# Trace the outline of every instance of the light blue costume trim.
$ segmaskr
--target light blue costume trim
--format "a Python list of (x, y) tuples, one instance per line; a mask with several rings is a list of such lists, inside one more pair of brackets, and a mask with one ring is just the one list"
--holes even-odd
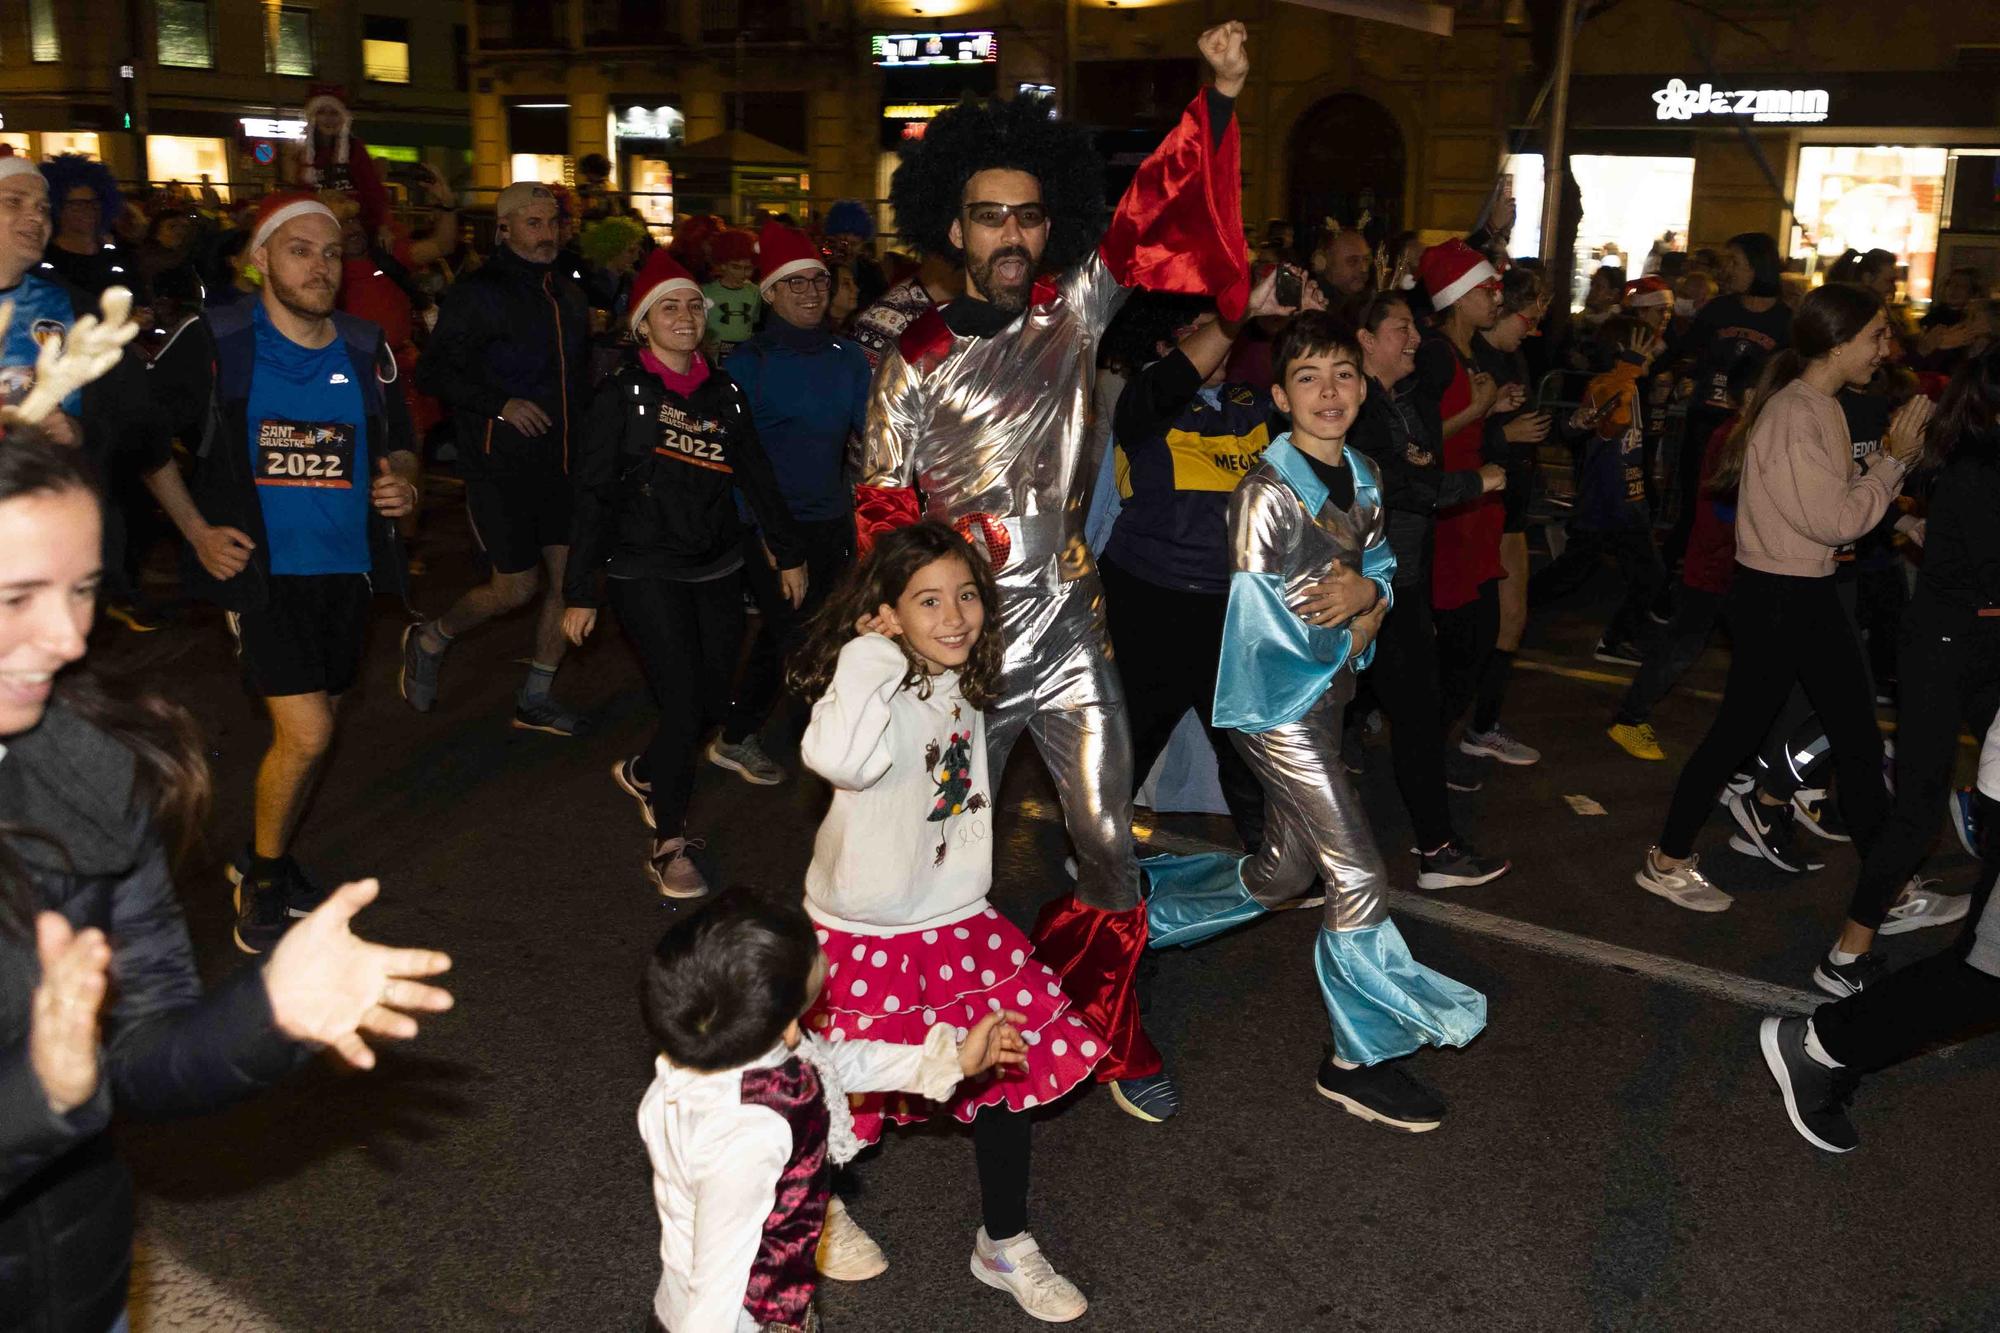
[[(1309, 626), (1287, 603), (1283, 578), (1273, 572), (1238, 570), (1232, 573), (1214, 705), (1214, 726), (1259, 733), (1302, 717), (1348, 663), (1352, 639), (1349, 628)], [(1269, 445), (1262, 457), (1296, 494), (1309, 517), (1316, 517), (1328, 499), (1328, 491), (1286, 432)], [(1394, 556), (1386, 539), (1363, 549), (1361, 574), (1377, 583), (1382, 600), (1393, 603)], [(1353, 468), (1357, 502), (1379, 507), (1378, 483), (1372, 467), (1358, 451), (1346, 451), (1347, 465)], [(1372, 642), (1355, 663), (1356, 671), (1372, 663), (1375, 646)]]
[(1148, 948), (1190, 947), (1265, 914), (1266, 909), (1252, 897), (1242, 881), (1240, 868), (1245, 858), (1237, 853), (1207, 853), (1191, 855), (1141, 858), (1149, 885), (1147, 904)]
[(1480, 993), (1414, 961), (1394, 921), (1385, 920), (1375, 926), (1349, 931), (1320, 930), (1315, 949), (1315, 971), (1335, 1036), (1335, 1051), (1342, 1060), (1365, 1065), (1405, 1056), (1426, 1045), (1463, 1047), (1479, 1034), (1486, 1024), (1486, 998)]

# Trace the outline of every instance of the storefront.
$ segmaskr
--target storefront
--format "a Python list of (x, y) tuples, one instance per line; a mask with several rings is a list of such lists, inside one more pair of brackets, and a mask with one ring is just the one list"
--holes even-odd
[[(2000, 252), (2000, 205), (1993, 196), (2000, 132), (1993, 124), (1991, 88), (1978, 80), (1919, 73), (1753, 73), (1706, 78), (1683, 72), (1652, 75), (1582, 75), (1572, 81), (1569, 150), (1584, 212), (1577, 249), (1579, 277), (1605, 262), (1622, 263), (1632, 277), (1657, 263), (1664, 252), (1720, 244), (1737, 231), (1764, 230), (1776, 236), (1791, 267), (1813, 281), (1847, 249), (1885, 249), (1899, 256), (1901, 293), (1916, 304), (1930, 301), (1938, 275), (1957, 262), (1993, 263)], [(1524, 151), (1505, 163), (1519, 207), (1513, 249), (1537, 254), (1543, 178), (1539, 135), (1526, 134)]]
[(607, 113), (606, 142), (612, 145), (613, 184), (625, 192), (656, 238), (667, 239), (674, 220), (673, 154), (684, 145), (685, 118), (674, 95), (662, 94), (615, 94)]
[(996, 32), (978, 31), (918, 33), (878, 33), (871, 36), (871, 63), (881, 72), (882, 86), (879, 122), (879, 152), (875, 196), (885, 200), (904, 145), (922, 138), (930, 120), (966, 95), (991, 96), (999, 90), (1000, 46)]

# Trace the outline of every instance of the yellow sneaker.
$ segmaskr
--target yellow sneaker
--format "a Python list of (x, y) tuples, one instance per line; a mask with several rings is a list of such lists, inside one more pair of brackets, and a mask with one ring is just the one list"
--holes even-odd
[(1663, 761), (1666, 757), (1657, 740), (1656, 734), (1649, 724), (1641, 723), (1636, 725), (1615, 724), (1607, 730), (1609, 737), (1634, 758), (1649, 761)]

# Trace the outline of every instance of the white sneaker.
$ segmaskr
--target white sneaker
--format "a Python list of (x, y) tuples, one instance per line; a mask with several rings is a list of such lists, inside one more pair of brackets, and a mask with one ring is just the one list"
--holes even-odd
[(1482, 733), (1467, 729), (1459, 743), (1460, 752), (1473, 756), (1489, 757), (1503, 764), (1513, 766), (1530, 766), (1540, 761), (1541, 752), (1506, 733), (1496, 726), (1492, 731)]
[(836, 1196), (830, 1200), (815, 1260), (820, 1276), (843, 1282), (859, 1282), (879, 1276), (888, 1266), (885, 1254), (877, 1243), (854, 1221), (840, 1198)]
[(1733, 898), (1716, 887), (1699, 872), (1696, 858), (1691, 857), (1684, 865), (1672, 869), (1656, 866), (1654, 860), (1656, 848), (1650, 848), (1639, 871), (1634, 874), (1635, 882), (1642, 888), (1689, 910), (1710, 913), (1725, 911), (1733, 904)]
[(1881, 935), (1893, 935), (1933, 926), (1947, 925), (1961, 920), (1968, 914), (1970, 894), (1946, 894), (1939, 891), (1940, 880), (1913, 876), (1886, 915), (1877, 933)]
[(1068, 1322), (1081, 1317), (1088, 1308), (1084, 1295), (1069, 1281), (1055, 1271), (1030, 1233), (1024, 1232), (998, 1245), (991, 1241), (982, 1227), (978, 1232), (970, 1266), (973, 1275), (987, 1285), (1010, 1293), (1025, 1312), (1043, 1322)]

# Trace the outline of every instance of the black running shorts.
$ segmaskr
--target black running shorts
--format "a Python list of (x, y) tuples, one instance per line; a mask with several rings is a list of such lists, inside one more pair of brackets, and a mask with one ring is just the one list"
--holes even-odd
[(467, 478), (466, 487), (468, 513), (475, 536), (496, 572), (510, 574), (523, 572), (540, 567), (543, 547), (567, 547), (570, 541), (571, 479), (558, 469), (550, 468)]
[(333, 697), (345, 693), (358, 679), (372, 599), (372, 586), (365, 574), (270, 575), (268, 595), (262, 608), (229, 616), (237, 638), (246, 687), (260, 698), (323, 692)]

